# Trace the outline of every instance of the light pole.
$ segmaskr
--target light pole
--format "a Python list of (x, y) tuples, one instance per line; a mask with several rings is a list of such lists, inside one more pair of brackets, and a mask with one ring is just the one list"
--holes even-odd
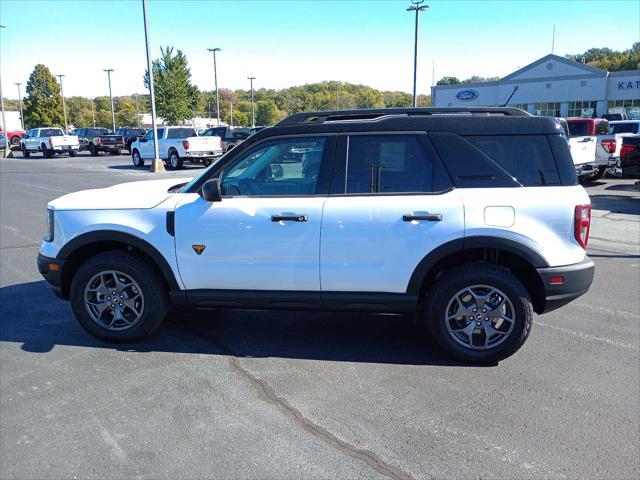
[(411, 0), (412, 5), (406, 9), (409, 11), (415, 11), (415, 28), (414, 51), (414, 62), (413, 85), (413, 107), (417, 107), (417, 61), (418, 39), (419, 13), (429, 8), (427, 5), (422, 5), (424, 2), (424, 0)]
[(146, 0), (142, 0), (146, 52), (150, 95), (151, 111), (153, 135), (154, 147), (154, 157), (150, 171), (153, 172), (164, 172), (165, 170), (163, 162), (159, 159), (158, 142), (156, 115), (153, 72), (150, 51), (150, 46), (146, 7)]
[(253, 80), (257, 79), (255, 78), (257, 77), (248, 77), (246, 78), (250, 80), (251, 90), (251, 128), (255, 127), (255, 117), (254, 103), (254, 99)]
[(213, 53), (214, 69), (214, 80), (216, 95), (216, 106), (217, 122), (217, 126), (220, 127), (220, 113), (219, 98), (219, 94), (217, 80), (217, 75), (216, 56), (216, 52), (221, 51), (221, 48), (208, 48), (207, 50)]
[[(5, 114), (5, 110), (2, 90), (1, 75), (1, 67), (0, 70), (0, 102), (2, 122), (2, 128), (5, 133), (5, 138), (7, 135), (7, 130)], [(9, 146), (9, 142), (8, 138), (6, 138), (4, 151), (3, 155), (5, 158), (9, 156), (11, 152)], [(4, 25), (0, 25), (0, 31), (6, 27)], [(0, 40), (0, 46), (3, 44)], [(0, 57), (1, 59), (1, 54)], [(1, 61), (0, 64), (1, 66)]]
[(64, 123), (65, 131), (65, 135), (67, 132), (67, 128), (68, 130), (67, 123), (66, 108), (65, 104), (63, 87), (63, 83), (62, 78), (66, 75), (62, 74), (57, 74), (59, 75), (54, 75), (59, 78), (60, 85), (61, 89), (61, 94), (63, 110)]
[(103, 69), (103, 71), (107, 72), (108, 78), (109, 94), (111, 107), (112, 121), (113, 132), (115, 133), (116, 130), (115, 121), (114, 107), (112, 93), (110, 77), (111, 72), (115, 71), (112, 69)]
[(18, 91), (19, 103), (20, 111), (21, 127), (24, 132), (25, 129), (24, 124), (23, 113), (23, 109), (21, 93), (21, 88), (22, 83), (18, 82), (15, 82), (16, 87), (17, 85)]

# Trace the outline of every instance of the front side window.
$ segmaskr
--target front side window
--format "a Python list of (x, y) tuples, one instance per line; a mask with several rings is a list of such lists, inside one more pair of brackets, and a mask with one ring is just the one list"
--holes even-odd
[(346, 194), (359, 194), (366, 193), (375, 194), (413, 192), (431, 192), (443, 190), (444, 182), (438, 166), (425, 153), (416, 136), (412, 135), (358, 135), (349, 137), (346, 172)]
[(232, 196), (269, 196), (312, 195), (316, 193), (321, 166), (325, 148), (326, 138), (308, 138), (300, 138), (276, 140), (259, 145), (242, 155), (226, 168), (222, 176), (221, 185), (223, 195)]

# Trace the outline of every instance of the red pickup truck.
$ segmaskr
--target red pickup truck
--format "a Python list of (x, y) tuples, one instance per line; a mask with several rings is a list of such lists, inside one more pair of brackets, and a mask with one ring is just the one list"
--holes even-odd
[(20, 141), (25, 132), (20, 130), (3, 132), (5, 131), (1, 129), (0, 130), (0, 134), (5, 134), (6, 137), (11, 146), (16, 146), (20, 144)]

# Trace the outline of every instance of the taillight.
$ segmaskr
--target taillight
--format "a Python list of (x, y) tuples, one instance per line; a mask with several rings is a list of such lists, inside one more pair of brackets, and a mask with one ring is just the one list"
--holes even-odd
[(224, 150), (225, 148), (225, 142), (221, 140), (220, 142), (221, 146), (221, 149)]
[(126, 137), (123, 136), (121, 140), (121, 143), (125, 144), (127, 143), (126, 141)]
[(52, 137), (49, 137), (48, 140), (48, 142), (51, 147), (53, 146), (53, 142)]
[(97, 142), (95, 142), (99, 145), (102, 144), (102, 141), (100, 137), (98, 137), (97, 140)]
[(603, 147), (607, 153), (614, 153), (616, 149), (616, 140), (614, 139), (606, 139), (601, 142)]
[(577, 242), (586, 250), (588, 241), (591, 217), (591, 205), (587, 204), (588, 205), (578, 205), (575, 207), (574, 222), (574, 235)]
[(620, 161), (621, 163), (625, 163), (628, 161), (630, 156), (634, 149), (634, 145), (623, 145), (621, 149), (620, 156)]
[(190, 149), (189, 148), (189, 141), (187, 140), (183, 140), (182, 143), (183, 148), (186, 150)]

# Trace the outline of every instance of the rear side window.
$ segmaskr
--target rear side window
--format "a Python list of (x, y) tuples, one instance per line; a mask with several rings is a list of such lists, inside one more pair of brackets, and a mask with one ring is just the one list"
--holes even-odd
[(501, 167), (519, 182), (523, 186), (541, 186), (560, 185), (561, 183), (558, 171), (554, 157), (546, 137), (542, 135), (519, 135), (515, 136), (471, 136), (465, 137), (468, 141)]
[(346, 194), (360, 194), (364, 193), (375, 194), (413, 192), (428, 193), (442, 191), (449, 186), (444, 174), (439, 167), (437, 161), (428, 158), (418, 138), (414, 135), (363, 135), (349, 137), (346, 174)]
[[(172, 128), (168, 130), (167, 138), (170, 139), (186, 138), (193, 137), (197, 136), (197, 132), (192, 128)], [(159, 135), (160, 137), (160, 132)]]

